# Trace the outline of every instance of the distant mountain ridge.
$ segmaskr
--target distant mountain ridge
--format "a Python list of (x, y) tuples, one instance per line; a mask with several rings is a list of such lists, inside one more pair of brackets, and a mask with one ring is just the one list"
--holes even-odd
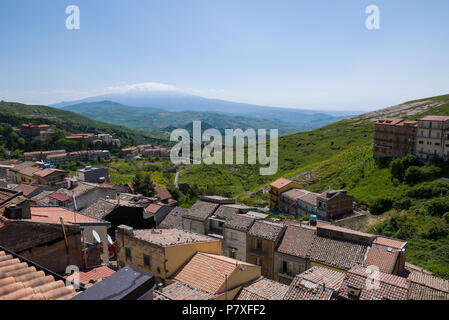
[(150, 130), (163, 130), (170, 127), (183, 127), (194, 120), (201, 120), (218, 129), (231, 128), (264, 128), (269, 129), (278, 128), (281, 134), (310, 130), (339, 120), (358, 113), (345, 113), (292, 109), (270, 107), (205, 98), (180, 92), (162, 91), (135, 91), (130, 93), (112, 94), (101, 95), (70, 102), (63, 102), (52, 105), (54, 107), (79, 113), (91, 118), (125, 126), (135, 129)]

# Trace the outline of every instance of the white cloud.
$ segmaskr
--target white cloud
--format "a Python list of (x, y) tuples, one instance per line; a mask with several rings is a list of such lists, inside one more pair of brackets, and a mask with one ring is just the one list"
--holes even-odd
[(176, 87), (172, 85), (154, 82), (146, 82), (144, 83), (128, 84), (121, 86), (112, 86), (104, 88), (101, 92), (108, 93), (125, 93), (134, 92), (163, 91), (184, 92), (188, 91)]

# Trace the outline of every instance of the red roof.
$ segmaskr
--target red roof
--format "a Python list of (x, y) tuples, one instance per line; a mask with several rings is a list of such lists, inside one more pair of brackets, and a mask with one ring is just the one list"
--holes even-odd
[(31, 220), (37, 222), (56, 223), (60, 223), (59, 217), (63, 217), (64, 223), (97, 223), (102, 222), (98, 219), (93, 218), (82, 214), (59, 207), (49, 207), (31, 206)]
[(449, 120), (449, 116), (436, 116), (428, 115), (430, 116), (426, 116), (420, 119), (420, 121), (447, 121)]
[(153, 204), (155, 203), (148, 205), (145, 209), (147, 212), (155, 214), (156, 213), (157, 213), (162, 206), (157, 204)]
[(281, 178), (277, 180), (270, 184), (271, 187), (277, 188), (279, 189), (287, 185), (293, 181), (290, 180), (285, 178)]
[[(107, 266), (103, 265), (86, 270), (80, 271), (79, 274), (79, 280), (85, 284), (88, 284), (91, 280), (98, 281), (99, 281), (114, 274), (117, 271), (115, 271)], [(69, 275), (64, 276), (67, 278)]]
[(64, 202), (70, 200), (70, 197), (64, 194), (60, 193), (54, 193), (48, 196), (59, 201)]

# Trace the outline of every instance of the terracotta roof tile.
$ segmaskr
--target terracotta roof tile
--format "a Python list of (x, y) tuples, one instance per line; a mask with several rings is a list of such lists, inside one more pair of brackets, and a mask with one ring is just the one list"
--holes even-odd
[(364, 267), (368, 267), (372, 265), (377, 266), (381, 272), (392, 273), (396, 264), (399, 254), (398, 250), (389, 250), (389, 247), (377, 244), (373, 244), (371, 248), (369, 249), (368, 254), (364, 263)]
[(183, 229), (182, 220), (182, 214), (188, 211), (189, 210), (185, 208), (175, 207), (164, 219), (159, 225), (159, 227), (168, 229), (173, 228), (179, 229)]
[(277, 250), (278, 252), (302, 258), (306, 258), (308, 251), (309, 251), (315, 236), (315, 230), (312, 228), (304, 227), (293, 224), (289, 224), (287, 228)]
[(133, 230), (133, 236), (138, 239), (161, 246), (170, 246), (186, 244), (191, 243), (214, 242), (220, 241), (218, 239), (203, 235), (187, 231), (176, 229), (146, 229), (142, 230)]
[[(114, 274), (116, 271), (105, 265), (101, 265), (78, 272), (79, 277), (79, 281), (85, 285), (92, 281), (95, 282), (101, 281), (101, 280)], [(65, 275), (66, 278), (70, 276), (71, 275)]]
[(101, 219), (103, 219), (117, 207), (117, 204), (113, 202), (102, 199), (98, 199), (93, 203), (82, 211), (83, 214), (96, 218)]
[(64, 223), (100, 223), (104, 221), (76, 212), (61, 207), (49, 206), (31, 206), (31, 221), (38, 222), (56, 223), (60, 223), (59, 217), (63, 217)]
[(196, 220), (204, 221), (214, 213), (217, 208), (218, 208), (219, 204), (199, 200), (185, 213), (183, 214), (183, 218), (184, 217)]
[(341, 290), (340, 290), (339, 295), (344, 298), (353, 299), (349, 293), (349, 289), (354, 288), (360, 290), (359, 300), (381, 300), (385, 299), (392, 300), (406, 300), (408, 295), (408, 291), (410, 287), (410, 281), (401, 277), (381, 272), (379, 274), (378, 288), (375, 288), (375, 282), (372, 288), (367, 288), (367, 281), (371, 273), (368, 272), (366, 268), (359, 266), (355, 266), (346, 273)]
[(311, 261), (323, 264), (332, 267), (345, 270), (348, 270), (354, 266), (362, 264), (364, 260), (368, 248), (368, 244), (362, 244), (343, 240), (317, 236), (314, 239), (310, 250), (308, 256)]
[(223, 224), (223, 227), (247, 232), (251, 227), (256, 220), (255, 218), (250, 216), (246, 216), (245, 214), (238, 214), (233, 216)]
[(37, 271), (35, 267), (29, 267), (26, 262), (21, 262), (19, 259), (7, 254), (3, 251), (0, 251), (0, 300), (53, 300), (55, 299), (66, 300), (70, 299), (77, 294), (73, 286), (66, 286), (62, 280), (56, 281), (52, 276), (48, 276), (42, 271)]
[(283, 231), (285, 230), (285, 226), (281, 224), (257, 220), (253, 225), (250, 230), (249, 229), (248, 235), (256, 237), (275, 242), (277, 242), (282, 235)]
[(281, 178), (271, 183), (270, 186), (275, 188), (279, 189), (287, 185), (293, 181), (290, 180), (285, 178)]
[(223, 292), (225, 281), (224, 274), (228, 277), (236, 270), (239, 268), (239, 265), (252, 265), (250, 264), (222, 256), (198, 252), (174, 275), (174, 280), (179, 281), (212, 294), (217, 294)]
[(248, 285), (244, 286), (238, 295), (236, 300), (282, 300), (289, 287), (287, 285), (261, 277)]
[(303, 278), (301, 274), (298, 274), (294, 279), (290, 285), (284, 297), (285, 300), (330, 300), (333, 296), (335, 291), (328, 287), (322, 284), (309, 280)]
[(205, 291), (187, 284), (180, 281), (177, 281), (167, 286), (158, 292), (157, 293), (160, 298), (156, 300), (213, 300), (213, 295)]

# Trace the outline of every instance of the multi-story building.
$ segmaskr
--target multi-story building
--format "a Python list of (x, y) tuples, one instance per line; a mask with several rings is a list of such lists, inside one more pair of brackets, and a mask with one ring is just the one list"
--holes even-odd
[(294, 188), (301, 189), (302, 187), (299, 183), (283, 178), (281, 178), (277, 180), (270, 184), (270, 207), (276, 210), (280, 210), (281, 208), (281, 194), (286, 191), (290, 190)]
[(207, 236), (176, 229), (155, 229), (137, 230), (121, 224), (116, 231), (117, 261), (120, 268), (130, 265), (151, 273), (157, 278), (162, 281), (173, 275), (181, 266), (197, 252), (201, 252), (217, 254), (221, 254), (221, 241)]
[(223, 224), (223, 255), (242, 261), (246, 261), (247, 259), (246, 253), (247, 243), (247, 234), (253, 224), (257, 220), (253, 217), (243, 214), (237, 214)]
[(292, 189), (281, 194), (281, 210), (291, 215), (297, 216), (300, 215), (309, 215), (314, 214), (325, 220), (330, 220), (340, 218), (353, 213), (353, 197), (344, 190), (329, 190), (320, 194), (301, 189)]
[(40, 125), (32, 124), (22, 124), (19, 129), (19, 133), (26, 138), (32, 140), (46, 140), (50, 138), (53, 133), (49, 131), (50, 129), (50, 125), (46, 124), (38, 124)]
[(400, 118), (388, 118), (384, 119), (381, 119), (375, 122), (374, 146), (373, 153), (374, 158), (395, 157), (403, 157), (409, 154), (413, 154), (415, 150), (415, 141), (418, 125), (418, 121), (410, 121)]
[(275, 280), (285, 284), (290, 284), (296, 275), (303, 272), (308, 268), (307, 255), (312, 244), (315, 234), (315, 228), (309, 226), (292, 223), (288, 225), (284, 235), (281, 240), (275, 252), (275, 267), (274, 278)]
[(256, 221), (247, 233), (247, 242), (246, 261), (253, 264), (261, 266), (262, 275), (270, 279), (274, 279), (275, 277), (274, 261), (275, 259), (274, 255), (276, 247), (285, 232), (286, 227), (281, 224), (265, 221)]
[(438, 157), (447, 161), (449, 158), (449, 116), (427, 116), (419, 120), (416, 142), (416, 156), (423, 160), (427, 160), (433, 157)]
[(81, 134), (73, 134), (66, 137), (65, 138), (65, 139), (75, 141), (81, 142), (87, 145), (92, 144), (93, 140), (96, 138), (95, 134), (89, 133)]

